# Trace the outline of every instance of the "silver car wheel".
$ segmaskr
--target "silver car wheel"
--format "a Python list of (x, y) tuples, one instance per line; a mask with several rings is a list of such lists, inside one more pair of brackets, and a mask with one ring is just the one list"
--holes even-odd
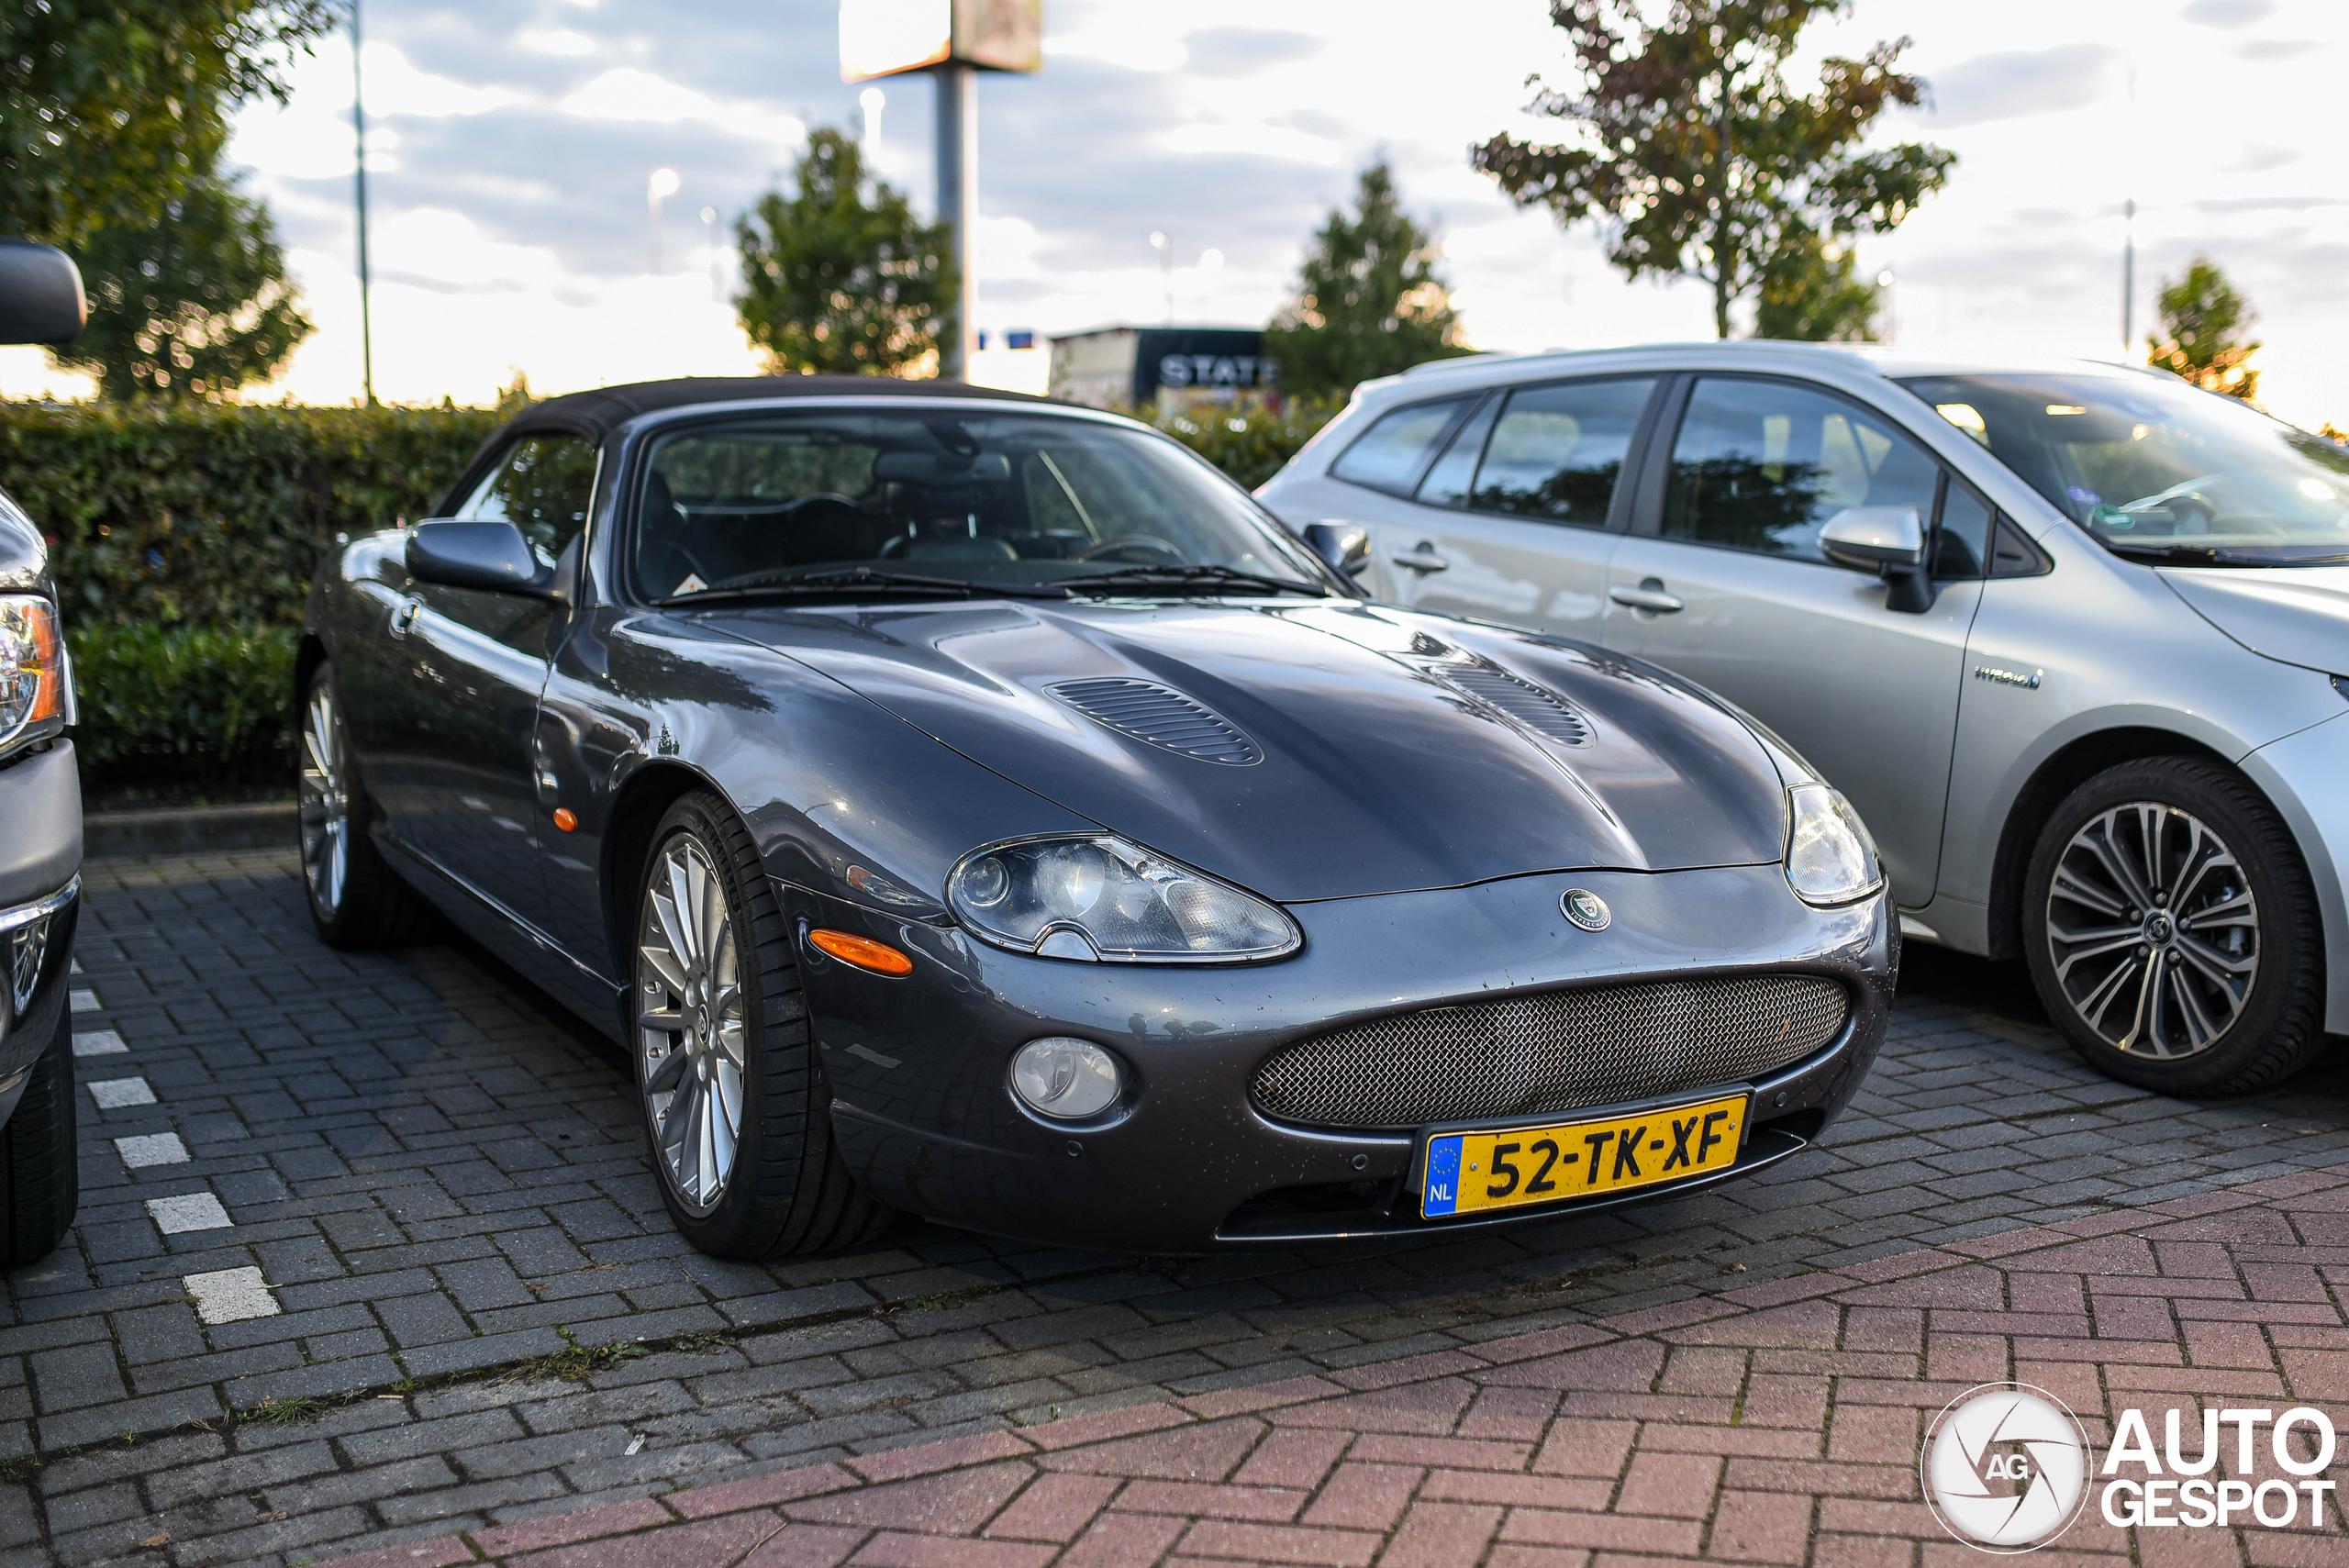
[(2203, 1052), (2227, 1032), (2243, 1010), (2255, 979), (2259, 949), (2258, 915), (2248, 880), (2232, 851), (2203, 821), (2170, 805), (2139, 800), (2107, 809), (2075, 833), (2057, 861), (2048, 896), (2045, 927), (2054, 973), (2068, 1003), (2089, 1029), (2117, 1051), (2173, 1061)]
[(350, 868), (350, 824), (347, 751), (333, 690), (323, 679), (312, 688), (301, 737), (302, 755), (298, 788), (302, 857), (309, 896), (321, 917), (330, 921), (340, 909)]
[(670, 838), (654, 861), (644, 896), (637, 960), (638, 1072), (655, 1149), (673, 1190), (689, 1213), (705, 1215), (719, 1203), (737, 1159), (742, 1116), (746, 1030), (736, 939), (722, 886), (709, 853), (691, 833)]

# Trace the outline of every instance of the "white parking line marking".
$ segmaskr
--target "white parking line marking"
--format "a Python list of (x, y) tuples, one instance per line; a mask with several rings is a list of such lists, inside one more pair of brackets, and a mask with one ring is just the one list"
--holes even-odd
[(79, 975), (84, 973), (77, 956), (70, 961), (69, 969), (71, 974)]
[(101, 1108), (117, 1108), (156, 1104), (156, 1097), (144, 1077), (90, 1082), (87, 1086), (95, 1101)]
[(103, 1006), (96, 993), (90, 989), (74, 989), (70, 992), (71, 1011), (76, 1014), (103, 1010)]
[(85, 1032), (77, 1030), (73, 1039), (72, 1054), (78, 1058), (83, 1058), (127, 1052), (128, 1048), (117, 1031), (110, 1029), (97, 1029)]
[(217, 1197), (208, 1191), (147, 1200), (146, 1207), (160, 1229), (167, 1235), (232, 1227), (233, 1223)]
[(199, 1318), (209, 1325), (280, 1315), (282, 1310), (258, 1267), (249, 1266), (185, 1275), (183, 1282), (195, 1300)]
[(188, 1162), (192, 1157), (179, 1136), (172, 1131), (161, 1134), (125, 1137), (113, 1140), (124, 1165), (134, 1169), (159, 1165)]

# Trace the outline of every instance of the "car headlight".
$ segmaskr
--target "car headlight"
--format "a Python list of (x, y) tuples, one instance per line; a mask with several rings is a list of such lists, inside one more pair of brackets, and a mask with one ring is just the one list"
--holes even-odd
[(0, 595), (0, 754), (62, 729), (65, 707), (64, 654), (54, 610), (46, 599), (30, 595)]
[(1788, 790), (1791, 823), (1785, 861), (1786, 875), (1793, 890), (1806, 902), (1819, 906), (1847, 903), (1877, 890), (1884, 879), (1873, 842), (1858, 815), (1839, 792), (1821, 784), (1804, 784)]
[(1027, 840), (983, 848), (963, 858), (948, 877), (947, 903), (960, 922), (985, 940), (1008, 949), (1052, 958), (1134, 962), (1226, 962), (1280, 957), (1301, 946), (1301, 933), (1284, 912), (1269, 903), (1115, 836), (1104, 835)]

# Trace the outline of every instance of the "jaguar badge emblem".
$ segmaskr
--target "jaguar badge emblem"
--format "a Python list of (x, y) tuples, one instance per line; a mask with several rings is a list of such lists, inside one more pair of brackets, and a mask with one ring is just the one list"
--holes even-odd
[(1561, 901), (1562, 911), (1572, 923), (1585, 931), (1597, 932), (1604, 930), (1610, 924), (1611, 915), (1606, 903), (1596, 895), (1585, 889), (1575, 888), (1565, 891)]

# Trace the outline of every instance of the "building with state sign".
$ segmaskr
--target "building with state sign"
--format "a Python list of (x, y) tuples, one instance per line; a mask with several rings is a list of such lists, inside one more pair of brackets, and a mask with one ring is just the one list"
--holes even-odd
[(1140, 328), (1120, 326), (1051, 339), (1049, 395), (1096, 406), (1164, 414), (1199, 403), (1227, 404), (1257, 397), (1277, 389), (1277, 365), (1263, 354), (1263, 332), (1257, 329), (1184, 327)]

